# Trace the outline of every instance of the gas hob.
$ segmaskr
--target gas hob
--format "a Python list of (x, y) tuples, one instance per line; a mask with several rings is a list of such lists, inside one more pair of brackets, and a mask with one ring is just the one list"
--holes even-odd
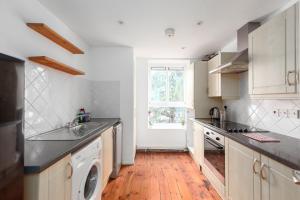
[(214, 126), (230, 133), (244, 133), (261, 132), (268, 132), (268, 131), (254, 127), (229, 121), (219, 122), (221, 121), (214, 121), (209, 124), (213, 126)]

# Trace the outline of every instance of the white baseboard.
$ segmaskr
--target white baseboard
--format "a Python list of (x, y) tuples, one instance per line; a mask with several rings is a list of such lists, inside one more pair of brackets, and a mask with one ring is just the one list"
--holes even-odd
[(181, 151), (179, 150), (183, 151), (188, 149), (185, 147), (179, 146), (181, 147), (168, 147), (154, 146), (148, 147), (150, 146), (137, 146), (136, 150), (177, 150)]

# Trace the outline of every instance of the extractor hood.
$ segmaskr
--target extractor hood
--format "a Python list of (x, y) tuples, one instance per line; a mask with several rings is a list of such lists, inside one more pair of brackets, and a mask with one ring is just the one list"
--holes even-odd
[(223, 63), (218, 67), (217, 68), (210, 71), (208, 72), (211, 73), (221, 73), (225, 74), (240, 73), (247, 71), (248, 71), (248, 34), (260, 26), (260, 23), (254, 22), (249, 22), (237, 31), (237, 43), (238, 51), (240, 52), (235, 53), (231, 59), (229, 59), (229, 61), (225, 63)]
[(228, 73), (226, 74), (235, 73), (241, 73), (247, 71), (248, 71), (248, 49), (246, 49), (242, 51), (237, 53), (226, 63), (213, 70), (209, 71), (209, 73)]

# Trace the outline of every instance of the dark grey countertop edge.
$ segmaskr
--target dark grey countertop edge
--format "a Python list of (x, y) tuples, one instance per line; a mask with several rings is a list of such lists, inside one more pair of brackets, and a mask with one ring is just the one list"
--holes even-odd
[[(202, 125), (227, 137), (233, 140), (238, 143), (243, 145), (268, 157), (280, 163), (293, 169), (294, 170), (300, 170), (300, 165), (297, 164), (291, 161), (278, 156), (271, 153), (263, 149), (258, 147), (251, 144), (245, 140), (244, 141), (236, 137), (235, 138), (233, 134), (229, 134), (225, 131), (221, 129), (209, 124), (202, 121), (200, 120), (202, 119), (195, 119), (189, 118), (192, 120)], [(275, 134), (277, 133), (272, 133)], [(245, 135), (244, 137), (246, 137)]]
[[(102, 128), (96, 129), (87, 137), (80, 140), (78, 140), (78, 143), (70, 148), (66, 150), (59, 155), (54, 159), (53, 159), (45, 164), (40, 166), (33, 165), (31, 166), (24, 166), (24, 174), (34, 174), (39, 173), (46, 169), (57, 162), (58, 161), (66, 156), (71, 153), (73, 153), (77, 151), (83, 147), (97, 138), (101, 136), (101, 134), (113, 126), (119, 123), (122, 120), (119, 118), (112, 118), (110, 119), (115, 120), (114, 123), (111, 123)], [(97, 121), (97, 118), (95, 118), (90, 121)]]

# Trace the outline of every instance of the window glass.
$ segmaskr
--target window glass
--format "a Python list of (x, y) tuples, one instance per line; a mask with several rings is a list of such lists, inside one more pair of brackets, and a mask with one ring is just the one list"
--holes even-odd
[(174, 102), (183, 102), (184, 100), (184, 71), (180, 70), (181, 71), (177, 70), (178, 71), (169, 71), (169, 101)]
[(151, 70), (151, 90), (150, 95), (151, 93), (151, 101), (159, 102), (162, 101), (166, 101), (167, 99), (167, 71), (165, 70)]
[(186, 109), (183, 107), (150, 107), (149, 110), (149, 125), (152, 126), (159, 124), (177, 124), (183, 126), (185, 125), (185, 117)]

